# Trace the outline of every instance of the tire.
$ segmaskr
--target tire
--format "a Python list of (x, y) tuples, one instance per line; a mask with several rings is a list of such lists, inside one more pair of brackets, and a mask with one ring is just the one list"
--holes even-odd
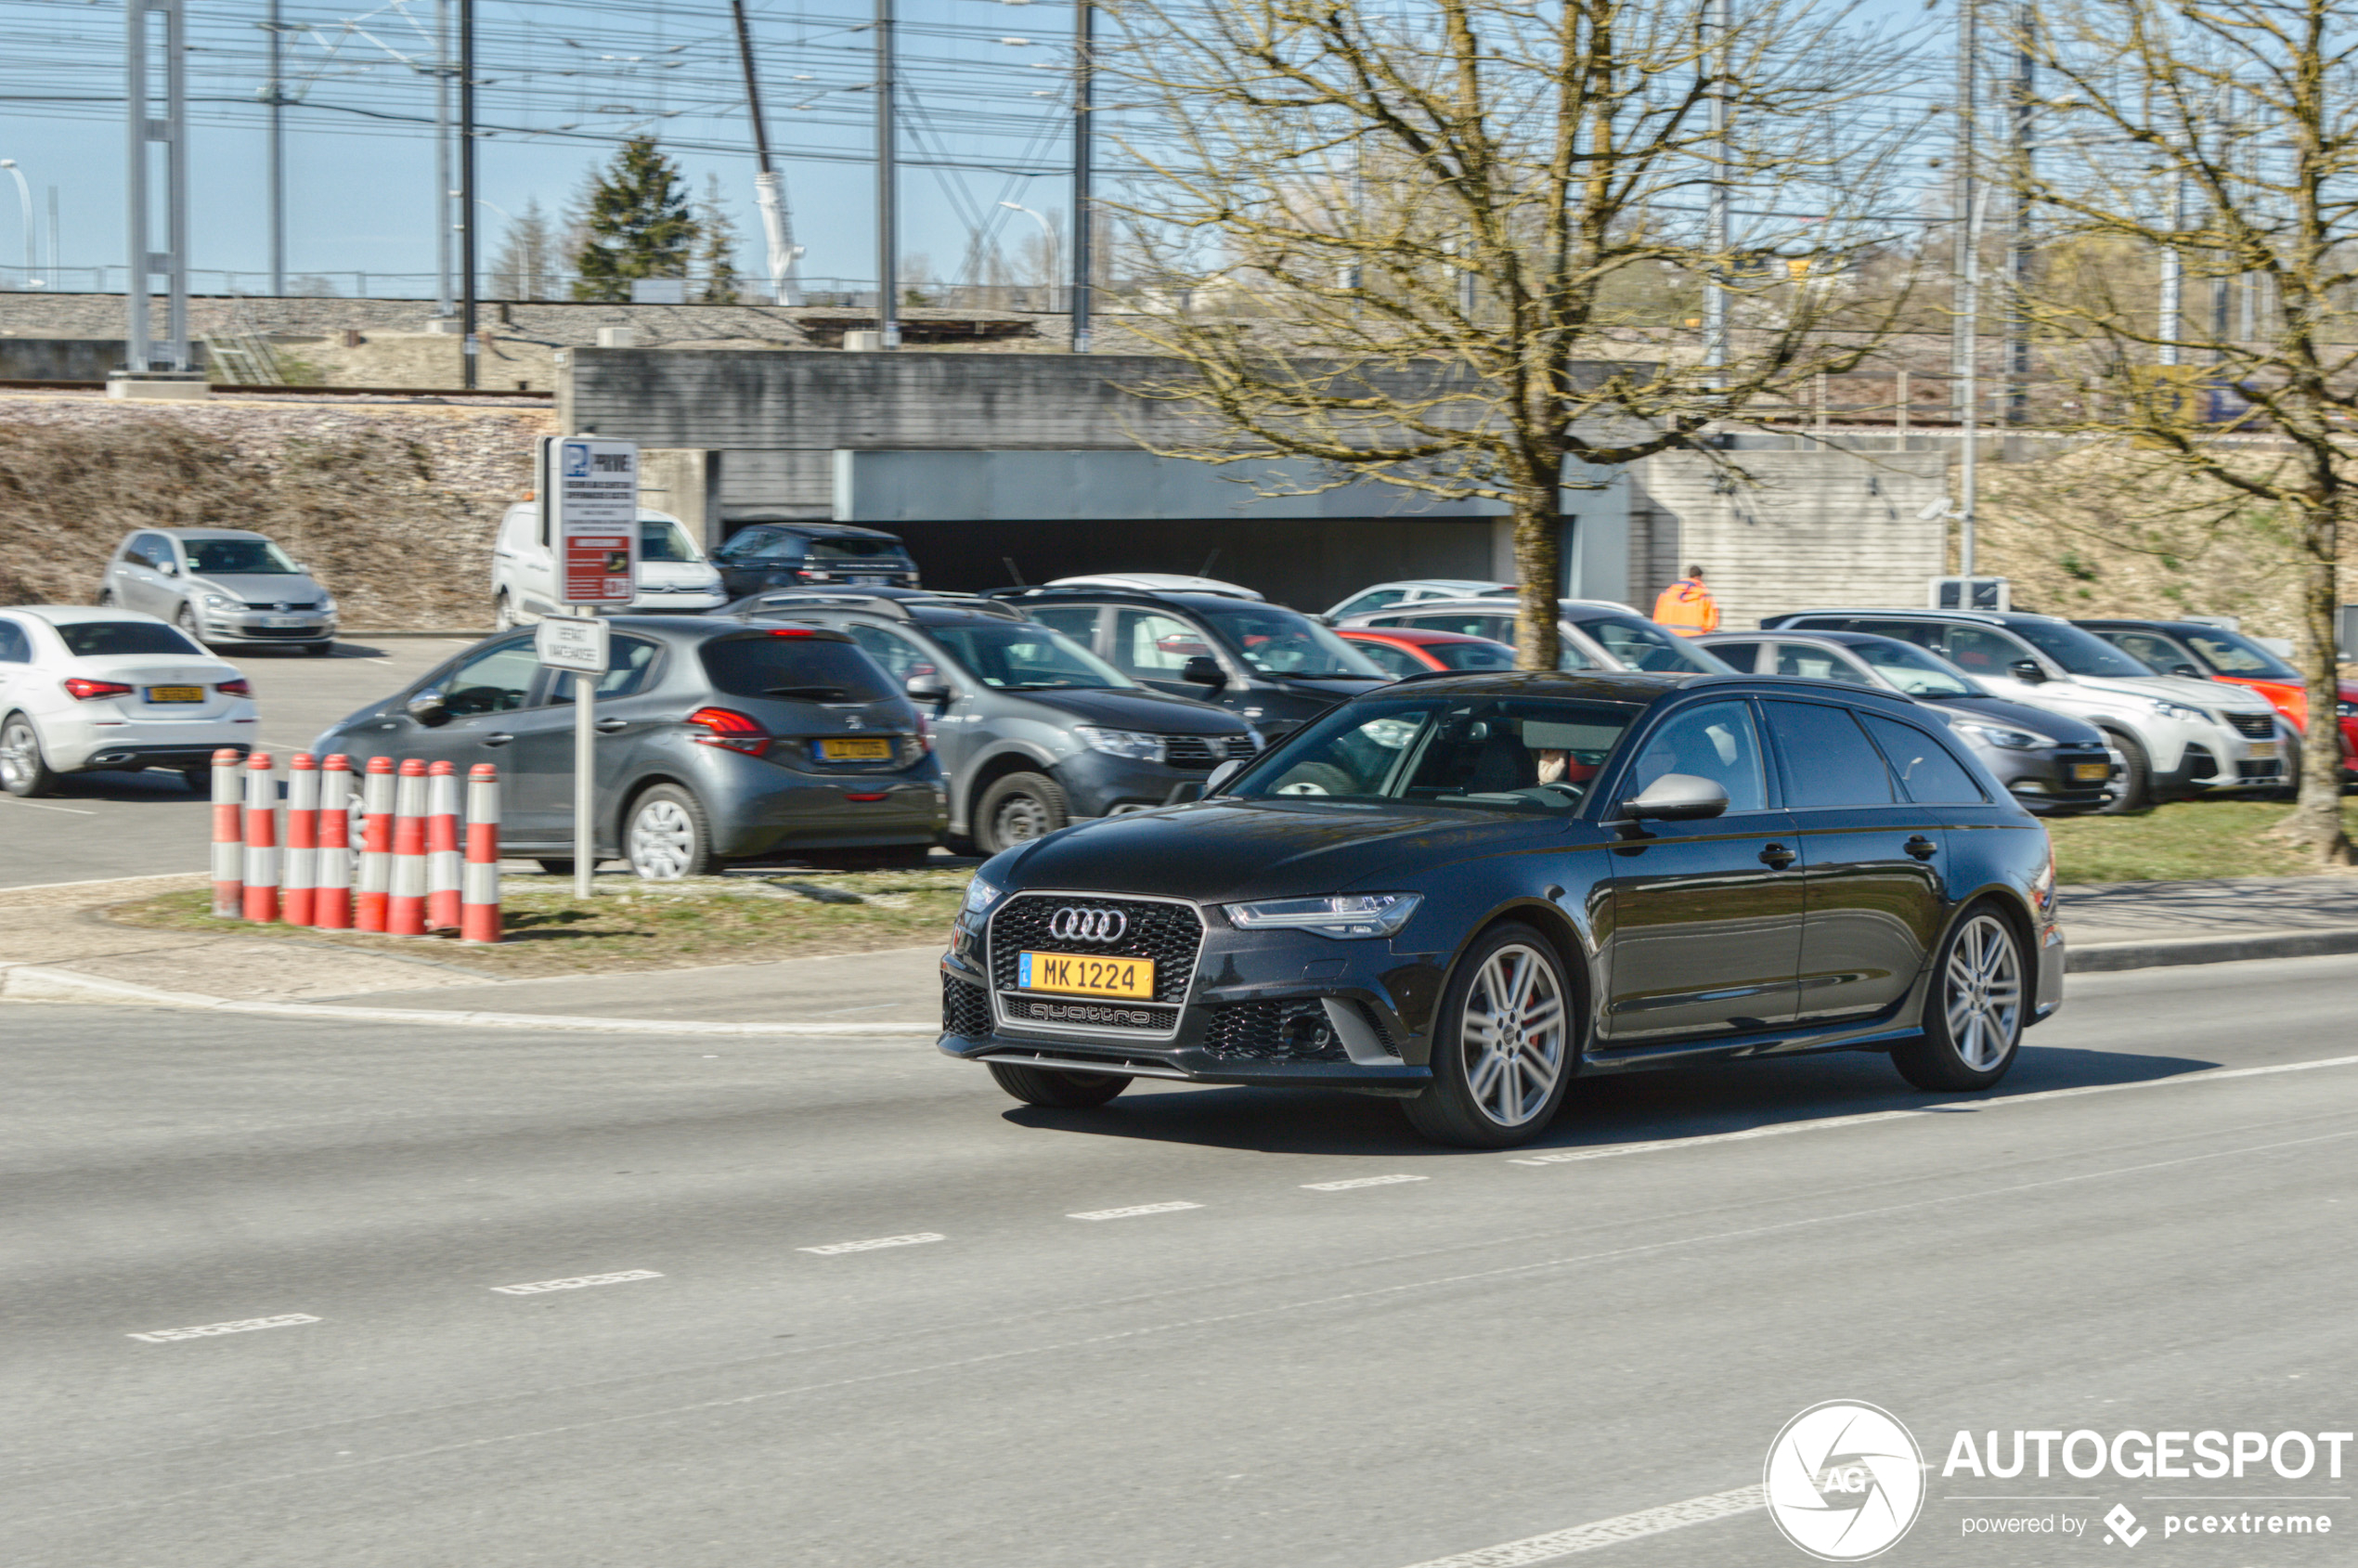
[(2097, 809), (2100, 814), (2114, 815), (2130, 814), (2148, 810), (2153, 803), (2151, 767), (2146, 751), (2134, 737), (2117, 732), (2105, 732), (2106, 737), (2120, 752), (2124, 760), (2123, 775), (2115, 797)]
[(34, 797), (53, 793), (61, 776), (47, 766), (37, 732), (29, 717), (14, 712), (0, 723), (0, 788), (18, 797)]
[(624, 836), (624, 850), (634, 873), (643, 879), (668, 880), (714, 875), (721, 863), (714, 854), (708, 819), (700, 802), (687, 789), (664, 784), (648, 790), (633, 802)]
[(184, 602), (174, 617), (174, 625), (200, 647), (209, 647), (202, 636), (192, 607)]
[(1914, 1086), (1933, 1093), (1987, 1089), (2002, 1080), (2017, 1054), (2027, 1014), (2027, 965), (2018, 929), (1995, 904), (1987, 901), (1971, 906), (1941, 946), (1934, 964), (1921, 1036), (1893, 1047), (1894, 1067)]
[(1070, 818), (1065, 794), (1053, 779), (1035, 772), (1016, 772), (998, 779), (986, 788), (973, 810), (975, 836), (979, 853), (993, 855), (1016, 845), (1042, 837), (1065, 826)]
[(512, 629), (520, 624), (516, 618), (510, 595), (505, 590), (495, 595), (494, 616), (495, 632), (503, 632)]
[(536, 861), (543, 875), (571, 876), (576, 869), (576, 861), (572, 859), (542, 858)]
[(1028, 1104), (1062, 1108), (1086, 1108), (1103, 1105), (1121, 1093), (1132, 1081), (1130, 1077), (1111, 1074), (1071, 1072), (1012, 1063), (991, 1062), (986, 1064), (994, 1081), (1010, 1095)]
[(117, 607), (117, 599), (111, 588), (102, 588), (96, 596), (95, 604), (98, 607)]
[(1527, 924), (1505, 924), (1487, 932), (1465, 952), (1444, 995), (1433, 1037), (1431, 1085), (1403, 1107), (1416, 1130), (1432, 1141), (1467, 1147), (1499, 1148), (1525, 1142), (1545, 1130), (1561, 1106), (1576, 1060), (1577, 1028), (1573, 1009), (1574, 993), (1553, 943)]
[(306, 656), (315, 657), (327, 657), (332, 654), (334, 648), (332, 641), (304, 644), (303, 650)]

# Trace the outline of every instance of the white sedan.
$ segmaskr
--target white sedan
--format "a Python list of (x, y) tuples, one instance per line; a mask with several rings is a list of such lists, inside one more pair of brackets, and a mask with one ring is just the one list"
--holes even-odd
[(69, 772), (159, 769), (181, 773), (194, 789), (209, 793), (211, 755), (220, 746), (251, 749), (257, 721), (250, 684), (235, 667), (207, 653), (169, 623), (154, 616), (108, 606), (32, 605), (0, 608), (0, 786), (19, 797), (45, 795)]

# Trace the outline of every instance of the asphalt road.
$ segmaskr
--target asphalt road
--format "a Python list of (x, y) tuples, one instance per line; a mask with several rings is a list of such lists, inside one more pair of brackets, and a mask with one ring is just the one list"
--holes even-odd
[[(1574, 1545), (1666, 1523), (1671, 1504), (1719, 1518), (1600, 1548), (1600, 1564), (1803, 1564), (1745, 1497), (1780, 1427), (1821, 1400), (1869, 1400), (1906, 1421), (1932, 1464), (1922, 1518), (1884, 1563), (2039, 1564), (2105, 1549), (2099, 1516), (2118, 1502), (2142, 1517), (2139, 1558), (2208, 1565), (2349, 1562), (2358, 1481), (2250, 1473), (2240, 1484), (1942, 1476), (1956, 1431), (2352, 1431), (2358, 1370), (2351, 1221), (2358, 1201), (2357, 959), (2333, 957), (2087, 977), (1993, 1099), (1916, 1095), (1878, 1057), (1843, 1056), (1587, 1083), (1538, 1150), (1474, 1155), (1419, 1145), (1380, 1101), (1145, 1085), (1095, 1113), (1030, 1110), (919, 1043), (704, 1042), (340, 1028), (136, 1010), (0, 1005), (6, 1320), (0, 1341), (0, 1532), (11, 1564), (169, 1568), (865, 1565), (1404, 1568), (1635, 1515)], [(2163, 1536), (2166, 1510), (2327, 1514), (2341, 1538)], [(1966, 1536), (1967, 1518), (2077, 1518), (2081, 1536)], [(170, 1331), (275, 1318), (279, 1326), (186, 1338)], [(1486, 1565), (1549, 1560), (1555, 1548), (1470, 1558)]]
[[(205, 869), (210, 828), (203, 799), (171, 773), (146, 771), (71, 774), (58, 794), (31, 801), (0, 793), (0, 888)], [(375, 642), (340, 642), (335, 654), (323, 660), (279, 649), (223, 651), (255, 686), (260, 746), (281, 753), (305, 748), (332, 722), (412, 680), (467, 644), (464, 640), (387, 639)]]

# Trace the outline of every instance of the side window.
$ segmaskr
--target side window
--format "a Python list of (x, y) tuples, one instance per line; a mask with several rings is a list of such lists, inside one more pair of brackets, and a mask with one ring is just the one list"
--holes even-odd
[(1847, 709), (1819, 705), (1770, 700), (1764, 705), (1784, 764), (1787, 806), (1801, 809), (1890, 804), (1895, 800), (1892, 780), (1882, 757)]
[(1740, 672), (1752, 673), (1756, 671), (1759, 652), (1762, 644), (1756, 641), (1716, 642), (1711, 643), (1708, 650)]
[(1094, 652), (1096, 647), (1096, 632), (1100, 613), (1098, 606), (1065, 604), (1030, 608), (1026, 612), (1029, 616), (1071, 638)]
[(1940, 652), (1944, 646), (1943, 633), (1947, 628), (1937, 623), (1858, 617), (1837, 623), (1822, 623), (1830, 629), (1841, 629), (1884, 636), (1909, 642), (1934, 652)]
[(505, 641), (473, 655), (456, 667), (443, 682), (446, 708), (454, 717), (509, 711), (524, 706), (540, 667), (530, 639)]
[(2122, 651), (2157, 670), (2167, 673), (2179, 665), (2194, 662), (2167, 640), (2152, 634), (2128, 631), (2110, 631), (2097, 634)]
[(1680, 710), (1654, 732), (1638, 757), (1626, 794), (1634, 797), (1665, 774), (1678, 773), (1718, 782), (1729, 795), (1730, 813), (1766, 810), (1765, 772), (1758, 736), (1748, 704), (1718, 701)]
[(1987, 797), (1966, 770), (1937, 739), (1912, 726), (1877, 715), (1860, 715), (1898, 775), (1910, 799), (1919, 804), (1985, 804)]
[(902, 683), (914, 675), (939, 673), (937, 664), (927, 653), (907, 639), (888, 629), (872, 625), (855, 623), (844, 628), (859, 646), (897, 683)]
[(1967, 673), (1977, 676), (2003, 676), (2011, 663), (2031, 656), (2021, 645), (2003, 634), (1977, 627), (1962, 626), (1945, 628), (1945, 646), (1938, 650)]
[(1346, 638), (1353, 647), (1392, 676), (1400, 677), (1421, 672), (1426, 668), (1411, 655), (1397, 646), (1353, 638)]
[(1355, 615), (1371, 613), (1403, 602), (1413, 597), (1408, 591), (1398, 590), (1380, 590), (1362, 594), (1347, 602), (1336, 614), (1336, 618)]
[(31, 662), (30, 637), (20, 624), (7, 618), (0, 618), (0, 663), (22, 664)]
[[(1776, 645), (1777, 657), (1774, 673), (1785, 676), (1841, 681), (1862, 686), (1871, 684), (1867, 677), (1844, 659), (1822, 649), (1804, 644), (1781, 642)], [(1724, 658), (1728, 656), (1727, 651), (1714, 649)]]
[[(644, 689), (658, 653), (657, 645), (642, 638), (618, 634), (612, 639), (609, 669), (600, 676), (592, 693), (599, 701), (635, 695)], [(570, 671), (558, 673), (552, 680), (545, 701), (551, 704), (569, 704), (574, 701), (574, 676)]]
[(1198, 628), (1185, 622), (1158, 612), (1126, 609), (1118, 612), (1114, 641), (1113, 662), (1125, 672), (1143, 679), (1175, 679), (1191, 657), (1211, 655), (1213, 650)]
[(1424, 629), (1447, 631), (1512, 643), (1514, 624), (1512, 616), (1490, 613), (1459, 611), (1456, 612), (1432, 612), (1389, 616), (1386, 623)]
[(168, 541), (160, 535), (143, 534), (135, 540), (129, 553), (131, 557), (139, 563), (160, 570), (174, 564), (172, 549)]

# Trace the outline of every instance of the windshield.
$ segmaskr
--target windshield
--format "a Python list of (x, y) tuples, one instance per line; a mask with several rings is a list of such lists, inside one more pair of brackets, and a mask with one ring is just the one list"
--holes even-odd
[(640, 523), (641, 538), (641, 559), (642, 563), (701, 564), (706, 558), (678, 524), (669, 520), (642, 518)]
[(54, 628), (73, 655), (88, 657), (156, 654), (182, 656), (202, 656), (202, 652), (173, 627), (157, 622), (93, 621), (58, 623)]
[(266, 539), (232, 538), (188, 538), (182, 541), (194, 574), (211, 576), (269, 575), (299, 575), (300, 569), (276, 544)]
[(2146, 666), (2089, 632), (2068, 624), (2025, 621), (2009, 623), (2006, 628), (2028, 642), (2070, 674), (2086, 677), (2141, 678), (2154, 674)]
[(1241, 797), (1277, 797), (1341, 805), (1366, 805), (1405, 801), (1493, 811), (1566, 811), (1579, 803), (1637, 710), (1628, 706), (1556, 701), (1439, 695), (1346, 704), (1299, 732), (1226, 793)]
[(2283, 660), (2240, 634), (2222, 629), (2205, 629), (2183, 632), (2183, 640), (2220, 674), (2299, 683), (2302, 675)]
[(965, 672), (995, 690), (1028, 690), (1066, 688), (1134, 689), (1136, 683), (1073, 641), (1050, 628), (1037, 623), (953, 627), (929, 626), (925, 630)]
[(1730, 667), (1704, 649), (1694, 646), (1654, 623), (1631, 616), (1584, 616), (1572, 622), (1627, 668), (1649, 671), (1685, 671), (1704, 673), (1733, 673)]
[(898, 571), (913, 570), (913, 564), (898, 540), (854, 538), (822, 538), (810, 539), (807, 549), (806, 564), (814, 566), (845, 564)]
[(1912, 645), (1891, 639), (1878, 641), (1853, 645), (1851, 652), (1901, 692), (1911, 695), (1941, 697), (1987, 695), (1978, 686), (1935, 654)]
[(1331, 630), (1293, 611), (1272, 605), (1238, 603), (1233, 606), (1198, 607), (1196, 613), (1213, 625), (1254, 668), (1267, 674), (1312, 679), (1341, 678), (1385, 680), (1386, 673)]

